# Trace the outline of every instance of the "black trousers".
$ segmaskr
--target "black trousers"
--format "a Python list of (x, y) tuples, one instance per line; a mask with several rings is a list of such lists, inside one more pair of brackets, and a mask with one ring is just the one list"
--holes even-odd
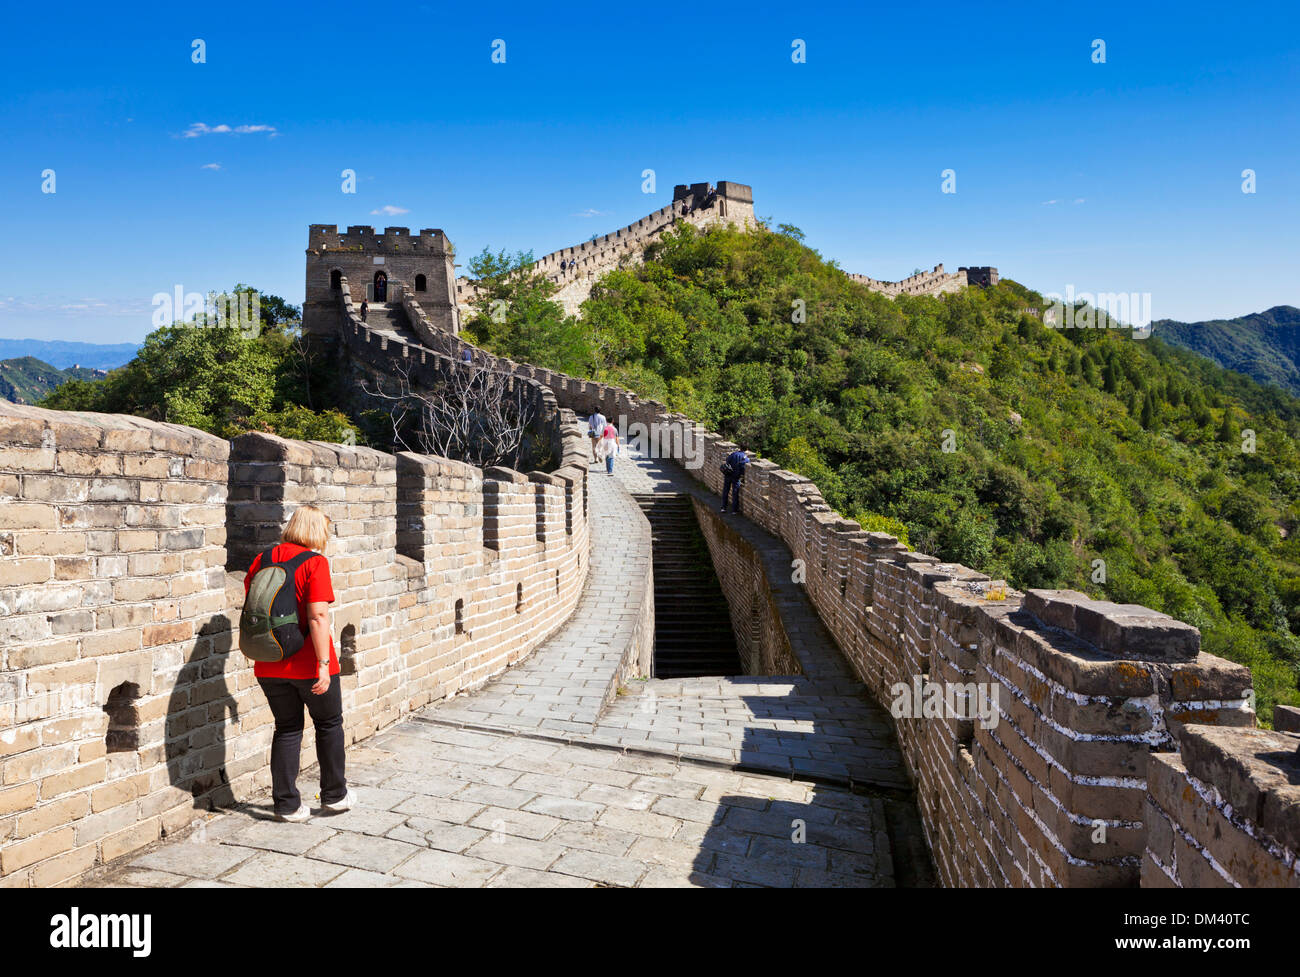
[(322, 803), (336, 803), (347, 795), (347, 785), (344, 773), (344, 733), (342, 723), (341, 688), (340, 676), (334, 675), (325, 694), (315, 695), (310, 691), (315, 679), (258, 678), (258, 682), (266, 696), (274, 717), (275, 726), (271, 754), (274, 807), (277, 814), (292, 814), (301, 808), (301, 798), (296, 785), (304, 726), (304, 704), (312, 719), (316, 735), (316, 749), (320, 772)]
[(726, 509), (728, 502), (728, 497), (732, 496), (732, 512), (740, 512), (741, 478), (724, 472), (724, 482), (721, 508)]

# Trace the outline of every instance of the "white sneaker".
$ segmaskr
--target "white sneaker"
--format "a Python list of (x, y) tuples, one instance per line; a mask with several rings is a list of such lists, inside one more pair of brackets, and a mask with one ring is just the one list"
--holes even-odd
[(356, 794), (349, 788), (345, 797), (338, 801), (330, 804), (322, 803), (323, 810), (330, 812), (344, 812), (351, 809), (356, 802)]
[(274, 818), (278, 821), (295, 823), (304, 822), (310, 819), (311, 815), (310, 809), (306, 804), (302, 804), (298, 811), (288, 814), (281, 815), (277, 813)]

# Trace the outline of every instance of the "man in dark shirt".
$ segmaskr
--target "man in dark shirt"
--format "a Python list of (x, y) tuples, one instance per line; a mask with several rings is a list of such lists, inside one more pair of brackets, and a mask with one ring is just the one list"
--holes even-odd
[(730, 454), (722, 466), (724, 481), (721, 511), (725, 512), (727, 508), (728, 498), (732, 498), (732, 513), (739, 513), (741, 486), (746, 468), (749, 461), (747, 454), (744, 450), (738, 449)]

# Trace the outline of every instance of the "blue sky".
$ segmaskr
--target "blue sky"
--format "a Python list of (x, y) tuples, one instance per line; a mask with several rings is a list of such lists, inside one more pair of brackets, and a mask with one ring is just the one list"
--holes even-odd
[[(1188, 320), (1230, 316), (1300, 301), (1300, 10), (1294, 2), (1226, 8), (1184, 4), (830, 5), (452, 4), (324, 4), (10, 6), (5, 17), (0, 157), (0, 336), (116, 342), (143, 339), (157, 292), (219, 290), (241, 281), (300, 303), (308, 223), (442, 227), (465, 259), (485, 246), (545, 252), (621, 226), (669, 202), (673, 184), (726, 179), (753, 184), (757, 214), (802, 227), (808, 243), (849, 270), (895, 280), (920, 267), (987, 264), (1040, 291), (1151, 292), (1153, 316)], [(656, 170), (658, 194), (641, 193), (641, 172)], [(956, 170), (956, 194), (941, 194), (942, 170)], [(357, 171), (357, 193), (341, 193), (343, 169)], [(791, 63), (792, 40), (806, 41), (807, 63)], [(1240, 192), (1245, 168), (1257, 172), (1257, 193)], [(206, 64), (191, 63), (193, 39), (206, 42)], [(55, 170), (56, 194), (41, 193), (43, 170)], [(1106, 64), (1092, 63), (1092, 41), (1106, 41)], [(492, 64), (491, 43), (506, 41), (506, 63)]]

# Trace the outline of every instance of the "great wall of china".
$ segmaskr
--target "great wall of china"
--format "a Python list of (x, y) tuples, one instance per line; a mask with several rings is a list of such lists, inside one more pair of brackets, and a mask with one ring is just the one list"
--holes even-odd
[[(242, 569), (297, 503), (321, 503), (338, 524), (331, 550), (349, 743), (525, 661), (571, 614), (589, 580), (588, 467), (577, 416), (599, 409), (626, 429), (650, 432), (667, 461), (710, 493), (720, 491), (719, 463), (736, 446), (663, 405), (622, 390), (493, 356), (458, 337), (456, 306), (473, 288), (454, 279), (445, 235), (389, 229), (383, 238), (312, 225), (303, 327), (338, 340), (340, 353), (359, 377), (379, 378), (399, 363), (415, 377), (482, 367), (511, 375), (536, 412), (536, 443), (550, 445), (549, 471), (480, 470), (449, 460), (249, 434), (228, 442), (182, 427), (130, 418), (0, 406), (0, 886), (73, 884), (91, 870), (186, 829), (199, 808), (245, 798), (267, 787), (270, 714), (235, 644)], [(1300, 720), (1280, 707), (1273, 731), (1256, 728), (1249, 669), (1201, 652), (1197, 630), (1149, 609), (1050, 590), (987, 597), (987, 575), (915, 552), (834, 513), (810, 480), (758, 459), (746, 483), (747, 518), (787, 546), (803, 592), (845, 661), (878, 702), (889, 704), (895, 684), (974, 683), (999, 690), (996, 724), (955, 718), (897, 719), (894, 728), (939, 882), (951, 886), (1300, 886), (1300, 788), (1296, 787)], [(786, 647), (753, 644), (745, 658), (783, 668), (806, 633), (771, 594), (788, 583), (748, 555), (728, 524), (699, 511), (727, 598), (762, 601), (761, 633), (785, 635)], [(648, 567), (619, 586), (643, 596), (601, 709), (613, 702), (618, 683), (649, 670), (653, 583)], [(569, 250), (583, 268), (608, 268), (661, 230), (666, 209), (637, 224), (646, 234)], [(395, 299), (367, 324), (356, 313), (379, 257)], [(753, 218), (747, 187), (718, 183), (715, 221)]]

